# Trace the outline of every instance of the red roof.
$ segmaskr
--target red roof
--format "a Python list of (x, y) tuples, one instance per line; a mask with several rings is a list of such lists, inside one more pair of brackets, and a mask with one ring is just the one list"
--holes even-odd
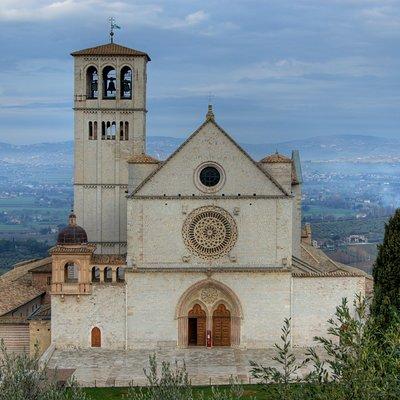
[(146, 57), (147, 61), (151, 60), (147, 53), (143, 52), (114, 43), (108, 43), (106, 44), (77, 51), (71, 53), (72, 56), (84, 56), (89, 55), (96, 56), (94, 55), (101, 56), (109, 56), (109, 55), (142, 57)]

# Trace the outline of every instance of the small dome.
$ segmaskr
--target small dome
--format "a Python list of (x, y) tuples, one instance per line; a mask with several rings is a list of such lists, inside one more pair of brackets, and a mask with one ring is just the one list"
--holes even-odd
[(57, 244), (80, 244), (87, 243), (87, 235), (85, 230), (81, 227), (76, 224), (76, 216), (72, 211), (69, 217), (69, 225), (64, 228), (60, 230), (58, 235)]
[(273, 154), (268, 156), (259, 161), (262, 163), (292, 163), (292, 160), (289, 158), (277, 152)]

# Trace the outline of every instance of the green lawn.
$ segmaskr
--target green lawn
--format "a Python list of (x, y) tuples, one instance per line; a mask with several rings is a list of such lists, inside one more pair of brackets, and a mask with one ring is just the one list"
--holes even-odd
[[(126, 395), (128, 390), (127, 388), (88, 388), (84, 390), (91, 398), (93, 400), (117, 400), (124, 399), (124, 395)], [(244, 385), (244, 394), (243, 399), (248, 399), (253, 398), (257, 395), (256, 399), (262, 399), (262, 397), (258, 397), (262, 392), (261, 386), (253, 385)], [(209, 386), (207, 387), (195, 387), (193, 391), (197, 394), (203, 393), (205, 396), (205, 400), (212, 390)]]

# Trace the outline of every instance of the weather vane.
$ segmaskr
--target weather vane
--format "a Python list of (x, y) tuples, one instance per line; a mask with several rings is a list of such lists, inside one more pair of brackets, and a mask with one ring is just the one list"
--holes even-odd
[(114, 43), (113, 39), (114, 37), (114, 29), (120, 29), (122, 28), (115, 23), (115, 18), (113, 17), (111, 17), (108, 19), (110, 23), (110, 39), (111, 43)]

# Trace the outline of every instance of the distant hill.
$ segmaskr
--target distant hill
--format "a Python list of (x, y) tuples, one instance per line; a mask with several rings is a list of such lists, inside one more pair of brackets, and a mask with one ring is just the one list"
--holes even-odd
[[(400, 139), (358, 135), (336, 135), (332, 136), (322, 136), (278, 143), (252, 144), (240, 144), (257, 160), (268, 154), (278, 151), (284, 154), (290, 155), (293, 149), (299, 150), (303, 160), (318, 161), (400, 161)], [(13, 145), (5, 143), (0, 143), (0, 161), (9, 164), (54, 165), (71, 165), (73, 158), (73, 141), (66, 142), (44, 143), (29, 145)], [(184, 139), (159, 136), (148, 136), (147, 141), (148, 153), (160, 159), (164, 159), (169, 155), (182, 143)]]

